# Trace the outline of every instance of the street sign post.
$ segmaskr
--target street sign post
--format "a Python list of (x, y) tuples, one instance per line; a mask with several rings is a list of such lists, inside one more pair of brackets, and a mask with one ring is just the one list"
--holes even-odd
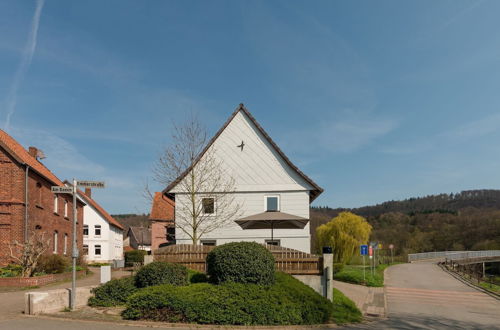
[(80, 186), (88, 188), (105, 188), (105, 183), (101, 181), (77, 181), (77, 185)]
[(77, 232), (76, 234), (77, 226), (77, 186), (87, 187), (94, 188), (105, 188), (105, 183), (101, 181), (78, 181), (74, 178), (71, 187), (63, 186), (52, 186), (50, 190), (54, 193), (63, 193), (72, 194), (73, 200), (73, 221), (72, 228), (73, 232), (72, 239), (72, 286), (70, 298), (70, 309), (74, 310), (75, 306), (76, 292), (76, 261), (79, 255), (77, 243)]
[(372, 277), (373, 275), (373, 268), (372, 264), (374, 264), (374, 260), (372, 260), (373, 258), (373, 247), (371, 244), (368, 249), (370, 262), (370, 266), (372, 273)]
[(365, 257), (368, 253), (368, 245), (361, 245), (360, 248), (360, 254), (362, 255), (363, 261), (363, 278), (364, 282), (366, 282), (365, 275)]
[(394, 246), (395, 245), (391, 244), (390, 243), (389, 248), (391, 252), (391, 263), (394, 263), (393, 256), (393, 250)]
[(73, 189), (72, 187), (58, 186), (52, 186), (51, 188), (51, 192), (56, 193), (66, 193), (71, 194), (73, 193)]

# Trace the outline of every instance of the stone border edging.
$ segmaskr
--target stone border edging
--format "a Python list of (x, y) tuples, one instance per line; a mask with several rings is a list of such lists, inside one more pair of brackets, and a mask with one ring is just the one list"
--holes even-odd
[(449, 270), (441, 264), (439, 262), (438, 265), (441, 269), (468, 286), (487, 294), (492, 297), (498, 300), (500, 300), (500, 295), (497, 294), (472, 283), (461, 276)]

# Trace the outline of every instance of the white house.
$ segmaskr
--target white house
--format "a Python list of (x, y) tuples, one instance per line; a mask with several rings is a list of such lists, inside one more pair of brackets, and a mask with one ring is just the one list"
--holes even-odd
[[(201, 244), (218, 245), (235, 241), (253, 241), (292, 248), (310, 253), (309, 205), (312, 201), (322, 193), (323, 189), (298, 169), (279, 148), (244, 106), (241, 104), (212, 139), (201, 154), (194, 166), (200, 162), (208, 150), (213, 150), (212, 154), (222, 165), (225, 173), (232, 176), (235, 183), (234, 202), (242, 206), (238, 215), (224, 226), (204, 235), (201, 239)], [(181, 183), (194, 167), (191, 167), (165, 189), (163, 193), (175, 200), (175, 217), (177, 220), (184, 209), (180, 207), (188, 197)], [(205, 198), (200, 194), (206, 212), (213, 212), (213, 216), (217, 218), (217, 197)], [(176, 226), (176, 244), (191, 244), (189, 237)], [(268, 222), (274, 226), (273, 230), (265, 226), (251, 226)]]
[(123, 259), (123, 228), (121, 224), (105, 211), (96, 201), (91, 198), (91, 191), (88, 187), (84, 193), (79, 190), (79, 197), (87, 204), (84, 208), (83, 243), (83, 247), (84, 251), (87, 255), (86, 260), (89, 262), (96, 262), (105, 263)]

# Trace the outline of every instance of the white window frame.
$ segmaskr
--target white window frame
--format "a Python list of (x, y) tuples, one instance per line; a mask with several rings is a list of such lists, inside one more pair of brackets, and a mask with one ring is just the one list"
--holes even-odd
[[(102, 226), (100, 225), (94, 225), (94, 237), (101, 237), (102, 235)], [(97, 229), (99, 229), (99, 234), (97, 234)]]
[(68, 216), (68, 203), (66, 199), (64, 202), (64, 217), (67, 218)]
[[(202, 206), (201, 214), (205, 216), (216, 216), (217, 211), (217, 207), (216, 198), (214, 197), (202, 197), (201, 200), (201, 208)], [(204, 210), (203, 200), (205, 199), (213, 199), (213, 204), (214, 202), (213, 208), (214, 206), (214, 212), (212, 213), (205, 213)]]
[(67, 253), (67, 248), (68, 238), (68, 234), (64, 234), (64, 245), (63, 254), (66, 255)]
[[(97, 257), (101, 257), (102, 255), (102, 245), (98, 244), (94, 245), (94, 256)], [(101, 253), (97, 254), (96, 251), (97, 247), (99, 247), (99, 252)]]
[(276, 194), (271, 194), (273, 195), (265, 195), (264, 198), (264, 211), (267, 212), (268, 212), (267, 199), (271, 197), (276, 197), (277, 199), (277, 211), (281, 211), (281, 204), (280, 195)]
[[(279, 239), (265, 239), (265, 243), (267, 247), (267, 245), (277, 246), (281, 246), (281, 240)], [(272, 242), (276, 242), (278, 243), (277, 245), (273, 244), (268, 244)]]
[[(217, 240), (213, 239), (203, 239), (205, 240), (200, 240), (201, 245), (213, 246), (217, 246)], [(209, 244), (206, 244), (207, 243)]]
[(58, 246), (58, 232), (56, 231), (54, 231), (53, 236), (53, 253), (56, 254), (57, 254)]
[[(83, 235), (84, 237), (88, 237), (89, 235), (88, 236), (89, 232), (89, 226), (87, 225), (83, 225)], [(85, 234), (85, 229), (87, 229), (87, 234)]]
[(54, 213), (58, 214), (58, 195), (56, 194), (54, 194)]

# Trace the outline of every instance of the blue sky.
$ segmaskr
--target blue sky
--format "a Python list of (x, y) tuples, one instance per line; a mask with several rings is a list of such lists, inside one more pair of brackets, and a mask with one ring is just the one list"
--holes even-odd
[(95, 198), (112, 213), (149, 212), (149, 205), (142, 197), (142, 189), (160, 149), (168, 142), (172, 120), (181, 121), (189, 111), (197, 112), (212, 134), (219, 128), (239, 103), (243, 102), (293, 161), (326, 190), (314, 204), (335, 207), (352, 207), (428, 194), (485, 188), (500, 189), (500, 1), (423, 1), (79, 1), (47, 0), (41, 1), (0, 1), (0, 125), (23, 144), (39, 146), (48, 157), (43, 162), (62, 179), (71, 178), (105, 180), (108, 188), (94, 192)]

